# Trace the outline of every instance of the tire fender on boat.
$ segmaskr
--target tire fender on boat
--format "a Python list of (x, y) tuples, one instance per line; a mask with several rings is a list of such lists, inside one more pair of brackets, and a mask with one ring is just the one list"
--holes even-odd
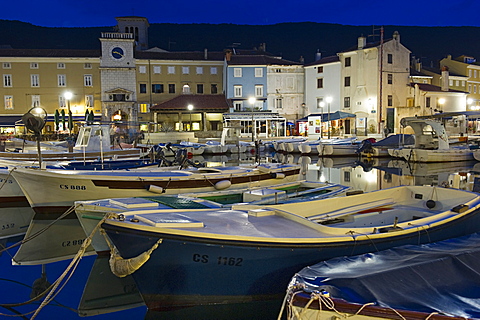
[(217, 190), (221, 190), (229, 188), (231, 185), (231, 181), (229, 180), (221, 180), (214, 184), (214, 188)]

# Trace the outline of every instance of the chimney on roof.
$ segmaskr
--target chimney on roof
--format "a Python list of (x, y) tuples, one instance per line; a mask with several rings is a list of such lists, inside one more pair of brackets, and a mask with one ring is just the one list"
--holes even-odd
[(225, 53), (225, 59), (226, 61), (230, 61), (231, 60), (232, 52), (231, 50), (227, 50)]
[(319, 49), (317, 49), (317, 51), (315, 55), (315, 61), (317, 61), (321, 59), (321, 54)]
[(393, 39), (397, 41), (398, 42), (400, 42), (400, 35), (398, 31), (394, 31), (393, 35)]
[(266, 52), (266, 43), (261, 43), (259, 47), (259, 51), (264, 52)]
[(358, 38), (358, 49), (363, 49), (366, 45), (366, 38), (367, 37), (361, 36), (359, 37)]
[(441, 70), (441, 90), (444, 91), (448, 91), (449, 89), (449, 70), (447, 66), (443, 66)]
[(207, 60), (208, 58), (208, 51), (206, 47), (204, 50), (204, 59)]
[(299, 62), (303, 64), (305, 63), (305, 60), (303, 56), (300, 56)]

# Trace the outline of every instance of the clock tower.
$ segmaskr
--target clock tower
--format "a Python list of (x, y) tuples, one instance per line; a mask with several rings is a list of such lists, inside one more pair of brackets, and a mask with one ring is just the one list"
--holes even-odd
[(104, 32), (100, 37), (102, 52), (100, 63), (101, 86), (102, 96), (102, 120), (107, 121), (120, 120), (123, 122), (137, 123), (136, 95), (136, 77), (134, 53), (134, 46), (135, 42), (134, 35), (130, 33)]

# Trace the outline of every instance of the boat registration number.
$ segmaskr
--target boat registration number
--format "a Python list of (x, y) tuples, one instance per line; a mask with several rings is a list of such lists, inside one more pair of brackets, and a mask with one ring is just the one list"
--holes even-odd
[(82, 185), (60, 185), (60, 189), (65, 190), (86, 190), (87, 188), (86, 186)]
[(1, 231), (2, 230), (6, 230), (11, 229), (15, 227), (15, 223), (9, 223), (2, 225)]
[(213, 258), (215, 259), (210, 259), (209, 255), (194, 254), (193, 256), (193, 260), (194, 262), (203, 263), (214, 263), (218, 265), (231, 266), (236, 266), (238, 267), (243, 265), (243, 258), (237, 257), (232, 257), (220, 256)]

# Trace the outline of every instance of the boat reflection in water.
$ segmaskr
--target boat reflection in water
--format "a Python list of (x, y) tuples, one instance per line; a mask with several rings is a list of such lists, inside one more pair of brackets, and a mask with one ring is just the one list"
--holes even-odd
[[(58, 296), (39, 313), (36, 319), (50, 319), (54, 318), (79, 319), (96, 314), (95, 319), (184, 319), (188, 318), (203, 319), (276, 319), (283, 300), (269, 302), (245, 303), (241, 307), (237, 305), (217, 306), (204, 306), (160, 312), (147, 311), (146, 306), (134, 307), (139, 301), (134, 288), (131, 284), (110, 286), (111, 276), (105, 257), (87, 256), (81, 260), (73, 275)], [(446, 180), (450, 187), (468, 190), (473, 190), (474, 171), (480, 172), (480, 166), (477, 162), (423, 163), (409, 164), (402, 160), (382, 159), (360, 159), (356, 157), (329, 157), (324, 158), (295, 155), (272, 154), (262, 158), (262, 161), (273, 161), (302, 164), (302, 174), (300, 179), (337, 183), (345, 185), (357, 190), (370, 191), (402, 185), (444, 185)], [(30, 300), (33, 282), (42, 278), (42, 265), (11, 266), (11, 258), (17, 253), (15, 248), (1, 254), (0, 261), (2, 272), (2, 289), (0, 293), (0, 303), (19, 303)], [(255, 155), (241, 154), (230, 157), (205, 157), (205, 161), (214, 160), (219, 164), (234, 165), (241, 163), (253, 163)], [(71, 260), (46, 264), (44, 269), (49, 283), (53, 283), (68, 266)], [(29, 312), (38, 308), (41, 300), (24, 306), (4, 308), (0, 313), (11, 314)], [(4, 247), (20, 239), (16, 239), (7, 244), (1, 243)]]

